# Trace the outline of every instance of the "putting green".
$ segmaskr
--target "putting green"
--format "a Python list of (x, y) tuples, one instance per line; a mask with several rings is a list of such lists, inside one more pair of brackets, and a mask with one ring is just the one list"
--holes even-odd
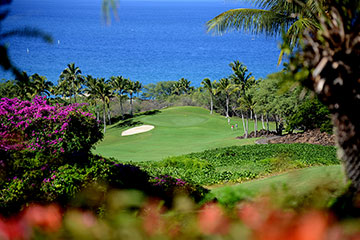
[[(103, 141), (97, 145), (95, 153), (108, 157), (113, 157), (121, 161), (147, 161), (160, 160), (166, 157), (207, 150), (213, 148), (254, 143), (254, 139), (237, 140), (236, 136), (243, 135), (242, 122), (240, 118), (232, 118), (229, 126), (226, 118), (218, 114), (210, 115), (208, 110), (198, 107), (173, 107), (162, 110), (154, 115), (141, 115), (113, 125), (108, 128)], [(156, 126), (152, 131), (129, 136), (120, 136), (123, 131), (142, 124), (146, 124)], [(231, 130), (231, 125), (238, 123), (238, 129)], [(253, 122), (249, 122), (249, 131), (253, 130)]]

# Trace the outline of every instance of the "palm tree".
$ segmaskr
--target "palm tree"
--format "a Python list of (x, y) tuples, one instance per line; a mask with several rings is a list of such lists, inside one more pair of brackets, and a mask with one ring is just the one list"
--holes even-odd
[(205, 88), (209, 91), (210, 95), (210, 114), (214, 113), (213, 112), (213, 99), (216, 94), (216, 81), (215, 79), (212, 83), (209, 78), (206, 78), (200, 83), (205, 86), (203, 87)]
[(123, 95), (126, 94), (127, 87), (129, 80), (121, 76), (116, 76), (118, 77), (111, 77), (110, 79), (110, 83), (112, 87), (117, 93), (119, 100), (120, 107), (121, 113), (122, 118), (124, 115), (123, 105), (123, 101), (126, 96), (127, 95)]
[(190, 86), (191, 82), (184, 78), (181, 78), (179, 81), (179, 82), (181, 89), (181, 93), (185, 94), (189, 94), (193, 89), (194, 88)]
[(34, 96), (37, 95), (43, 96), (45, 95), (50, 96), (50, 92), (52, 91), (53, 83), (49, 81), (46, 80), (48, 79), (44, 76), (41, 76), (37, 74), (33, 74), (30, 78), (35, 89)]
[(139, 93), (140, 93), (143, 87), (141, 83), (138, 81), (136, 81), (135, 84), (135, 90), (136, 88), (135, 94), (136, 92), (138, 97), (139, 97)]
[(65, 90), (66, 88), (65, 94), (69, 94), (70, 99), (70, 103), (71, 101), (71, 97), (74, 96), (74, 100), (76, 104), (76, 101), (77, 103), (76, 96), (81, 93), (82, 84), (84, 83), (84, 79), (81, 74), (81, 71), (79, 67), (75, 67), (75, 63), (72, 63), (68, 64), (66, 69), (61, 73), (59, 81), (59, 85)]
[(97, 115), (97, 117), (98, 122), (100, 118), (99, 116), (100, 114), (98, 110), (97, 98), (97, 90), (96, 90), (98, 79), (94, 78), (90, 75), (87, 75), (85, 78), (85, 84), (86, 88), (84, 89), (85, 95), (92, 106), (93, 104), (95, 108), (96, 117)]
[(179, 95), (183, 94), (182, 93), (182, 86), (180, 82), (178, 81), (174, 83), (172, 89), (172, 94)]
[(252, 75), (252, 73), (247, 73), (248, 71), (247, 67), (242, 63), (241, 64), (238, 60), (229, 64), (233, 71), (233, 74), (229, 76), (233, 83), (238, 89), (241, 95), (245, 94), (246, 91), (255, 83), (255, 79)]
[(360, 192), (360, 115), (357, 113), (360, 108), (360, 80), (359, 82), (360, 70), (359, 66), (360, 58), (360, 46), (359, 42), (360, 22), (360, 0), (328, 0), (330, 7), (328, 11), (324, 11), (320, 9), (319, 20), (321, 24), (320, 29), (316, 34), (306, 34), (303, 49), (296, 55), (291, 57), (290, 68), (295, 76), (306, 76), (301, 82), (315, 91), (320, 99), (330, 110), (335, 128), (336, 140), (339, 148), (340, 157), (343, 161), (347, 178), (351, 181), (355, 191)]
[(21, 74), (21, 75), (20, 79), (16, 79), (15, 82), (16, 92), (20, 99), (25, 100), (31, 100), (35, 95), (34, 96), (35, 89), (30, 78), (26, 72), (24, 70)]
[(86, 93), (94, 99), (99, 99), (102, 101), (103, 105), (103, 114), (104, 134), (106, 131), (106, 119), (107, 107), (111, 97), (113, 96), (112, 93), (112, 88), (108, 81), (105, 80), (105, 78), (96, 79), (89, 77), (88, 76), (88, 81), (86, 82), (87, 90), (86, 88)]
[(223, 78), (219, 80), (218, 89), (220, 91), (224, 93), (225, 94), (226, 102), (226, 116), (228, 119), (229, 115), (229, 106), (230, 96), (233, 92), (233, 86), (228, 78)]
[(128, 85), (127, 83), (126, 91), (130, 96), (130, 115), (133, 115), (133, 95), (140, 91), (142, 87), (141, 83), (138, 81), (135, 82), (128, 80)]
[[(224, 12), (207, 22), (208, 31), (213, 31), (221, 34), (231, 30), (244, 31), (250, 32), (254, 34), (259, 34), (263, 33), (269, 36), (277, 36), (285, 32), (286, 38), (286, 44), (293, 49), (298, 44), (298, 40), (305, 30), (309, 30), (313, 32), (317, 31), (319, 27), (319, 22), (317, 19), (318, 11), (309, 11), (317, 8), (314, 0), (301, 0), (297, 1), (279, 0), (253, 0), (256, 8), (241, 8), (229, 10)], [(326, 0), (320, 0), (319, 3), (322, 7), (326, 7)], [(278, 64), (281, 62), (283, 51), (281, 51)], [(304, 3), (301, 5), (296, 2)]]

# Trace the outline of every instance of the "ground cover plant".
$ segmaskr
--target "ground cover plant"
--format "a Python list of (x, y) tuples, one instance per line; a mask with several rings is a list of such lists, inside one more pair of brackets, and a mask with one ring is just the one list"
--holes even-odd
[[(232, 117), (229, 125), (225, 117), (218, 114), (209, 114), (208, 110), (198, 107), (171, 107), (159, 111), (149, 115), (143, 115), (121, 121), (113, 125), (108, 128), (103, 141), (98, 144), (94, 152), (106, 157), (113, 157), (121, 161), (158, 161), (169, 156), (180, 155), (197, 151), (202, 151), (213, 148), (253, 143), (254, 139), (237, 140), (236, 137), (245, 134), (240, 127), (241, 123), (241, 118)], [(143, 124), (148, 124), (156, 127), (149, 132), (128, 136), (121, 136), (122, 131)], [(239, 127), (231, 131), (231, 126), (237, 123)], [(251, 120), (249, 129), (253, 129), (253, 123)], [(269, 126), (273, 127), (273, 123)]]
[(160, 175), (168, 175), (176, 177), (202, 185), (210, 185), (231, 182), (236, 183), (276, 174), (294, 169), (320, 165), (334, 165), (339, 164), (336, 154), (336, 149), (331, 146), (325, 146), (306, 144), (268, 144), (266, 145), (252, 145), (236, 146), (207, 150), (202, 152), (167, 158), (158, 162), (140, 162), (135, 164), (141, 167), (151, 175), (155, 176)]

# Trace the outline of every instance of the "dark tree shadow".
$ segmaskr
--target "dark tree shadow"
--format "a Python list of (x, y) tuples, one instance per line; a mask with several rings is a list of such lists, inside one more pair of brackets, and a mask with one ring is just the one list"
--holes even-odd
[(133, 127), (138, 126), (144, 124), (140, 121), (135, 121), (132, 119), (129, 119), (125, 120), (117, 124), (112, 126), (111, 128), (118, 128)]
[[(135, 113), (134, 115), (126, 114), (123, 115), (125, 116), (118, 115), (120, 116), (113, 117), (112, 116), (111, 121), (114, 125), (115, 124), (121, 121), (125, 121), (131, 119), (135, 117), (146, 115), (153, 115), (157, 114), (161, 112), (160, 110), (154, 109), (156, 110), (151, 110), (139, 113)], [(116, 126), (113, 127), (117, 127), (117, 124)], [(120, 124), (122, 124), (121, 122)]]

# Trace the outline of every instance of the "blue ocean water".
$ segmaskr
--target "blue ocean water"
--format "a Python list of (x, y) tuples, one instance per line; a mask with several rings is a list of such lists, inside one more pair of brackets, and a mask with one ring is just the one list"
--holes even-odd
[[(279, 52), (278, 47), (278, 40), (263, 36), (254, 36), (250, 34), (234, 32), (220, 36), (215, 36), (206, 32), (205, 23), (222, 12), (229, 9), (247, 6), (241, 2), (205, 1), (124, 1), (120, 0), (119, 21), (113, 21), (109, 27), (104, 23), (101, 8), (101, 0), (13, 0), (10, 16), (3, 23), (3, 30), (27, 26), (36, 27), (51, 34), (54, 40), (54, 44), (48, 44), (38, 39), (26, 38), (13, 38), (8, 40), (10, 56), (16, 66), (30, 74), (37, 73), (56, 83), (59, 76), (68, 63), (73, 62), (82, 70), (83, 74), (106, 78), (116, 75), (121, 75), (144, 84), (153, 83), (160, 81), (177, 80), (183, 77), (188, 79), (197, 87), (206, 76), (212, 79), (219, 79), (231, 75), (231, 70), (228, 64), (234, 60), (238, 60), (244, 63), (256, 78), (264, 77), (268, 74), (279, 70), (276, 64)], [(9, 73), (0, 72), (0, 78), (12, 78)]]

